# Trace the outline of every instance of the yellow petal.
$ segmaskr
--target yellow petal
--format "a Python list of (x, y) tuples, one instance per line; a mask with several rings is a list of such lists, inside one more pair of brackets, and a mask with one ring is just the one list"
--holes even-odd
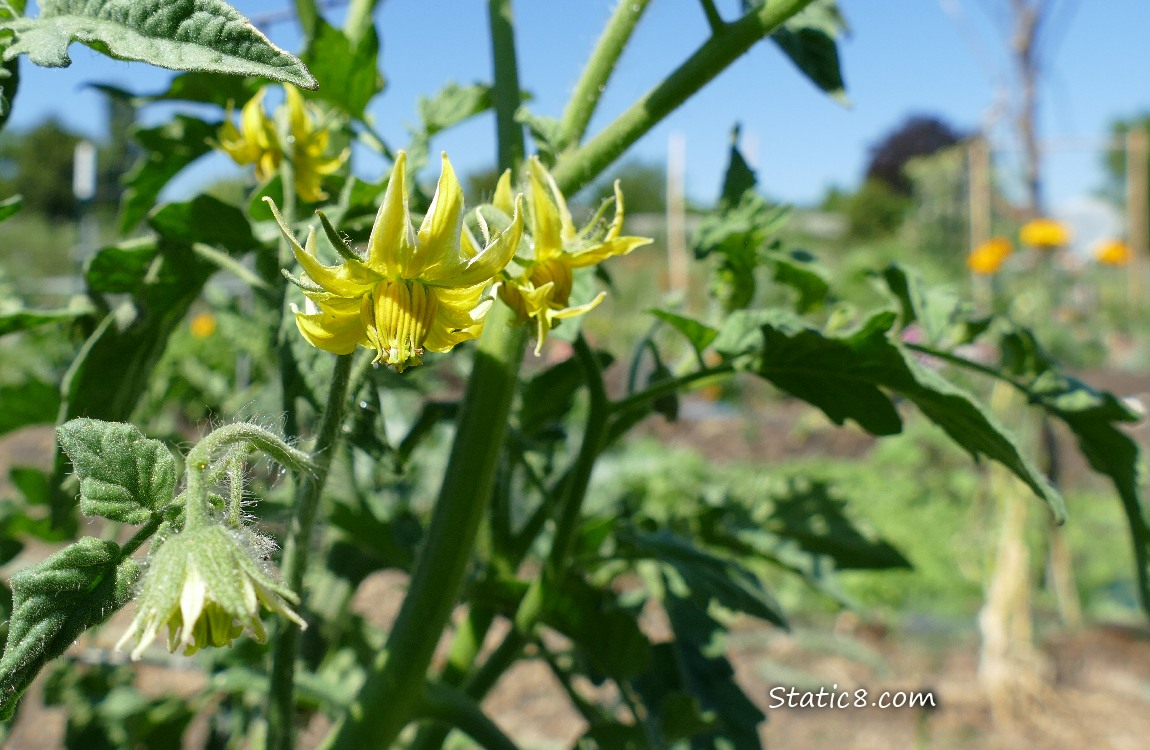
[[(310, 315), (299, 312), (294, 313), (297, 327), (306, 340), (315, 347), (337, 354), (348, 354), (355, 350), (356, 346), (366, 340), (366, 332), (360, 311), (349, 314), (334, 314), (322, 312)], [(363, 302), (370, 305), (369, 299), (365, 297)]]
[(651, 238), (635, 237), (617, 237), (578, 251), (569, 255), (568, 259), (571, 266), (578, 268), (594, 265), (608, 258), (621, 255), (626, 255), (636, 248), (652, 243)]
[(553, 200), (547, 187), (549, 176), (534, 156), (529, 163), (529, 179), (533, 217), (532, 233), (535, 247), (535, 260), (542, 260), (559, 255), (562, 251), (562, 220), (559, 209)]
[(511, 171), (508, 169), (503, 172), (497, 183), (492, 203), (495, 208), (510, 216), (515, 209), (511, 188)]
[(376, 217), (368, 242), (367, 267), (386, 278), (398, 278), (406, 267), (414, 249), (415, 238), (410, 222), (406, 181), (406, 153), (401, 150), (397, 155), (383, 200)]
[(515, 255), (523, 234), (523, 199), (521, 195), (516, 197), (514, 216), (510, 225), (492, 239), (491, 243), (467, 262), (466, 266), (451, 278), (443, 280), (440, 284), (455, 287), (468, 287), (478, 284), (487, 284), (505, 268)]
[(462, 261), (459, 248), (463, 219), (464, 192), (444, 151), (441, 155), (441, 174), (431, 204), (418, 232), (418, 250), (410, 267), (404, 269), (404, 277), (409, 278), (422, 278), (428, 280), (446, 280), (458, 272)]

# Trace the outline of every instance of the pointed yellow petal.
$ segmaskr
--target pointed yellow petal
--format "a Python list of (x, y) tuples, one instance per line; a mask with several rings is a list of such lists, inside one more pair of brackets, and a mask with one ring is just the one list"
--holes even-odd
[(454, 287), (466, 287), (489, 282), (504, 269), (515, 255), (522, 237), (524, 208), (522, 195), (516, 197), (513, 221), (505, 230), (494, 237), (489, 245), (469, 260), (465, 268), (452, 278), (444, 281)]
[(562, 220), (560, 211), (553, 200), (548, 189), (548, 176), (534, 156), (529, 163), (529, 179), (533, 217), (532, 231), (535, 248), (535, 259), (538, 261), (559, 255), (562, 251)]
[(621, 255), (626, 255), (636, 248), (653, 243), (650, 238), (636, 237), (617, 237), (568, 255), (569, 264), (573, 267), (579, 268), (597, 264), (608, 258)]
[(564, 197), (553, 177), (537, 158), (533, 159), (542, 174), (555, 202), (559, 212), (561, 228), (561, 236), (565, 241), (576, 237), (576, 230), (573, 224), (572, 218)]
[(398, 278), (406, 267), (414, 248), (415, 237), (410, 222), (406, 181), (406, 153), (400, 150), (397, 155), (383, 200), (376, 217), (368, 242), (367, 267), (386, 278)]
[(510, 216), (515, 209), (511, 188), (511, 170), (509, 169), (503, 172), (497, 183), (492, 203), (495, 208)]
[(447, 281), (459, 271), (462, 261), (459, 248), (463, 219), (463, 191), (445, 151), (441, 155), (441, 173), (432, 202), (418, 232), (418, 249), (411, 266), (405, 270), (404, 276), (408, 278), (421, 278), (428, 281)]

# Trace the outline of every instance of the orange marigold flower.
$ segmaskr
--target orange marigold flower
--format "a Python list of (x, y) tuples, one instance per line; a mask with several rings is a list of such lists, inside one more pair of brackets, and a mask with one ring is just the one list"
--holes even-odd
[(1097, 262), (1104, 265), (1117, 266), (1126, 266), (1132, 259), (1132, 252), (1129, 246), (1123, 241), (1110, 239), (1096, 245), (1094, 254)]
[(1013, 251), (1011, 244), (1005, 237), (995, 237), (976, 246), (967, 257), (967, 266), (974, 273), (978, 275), (993, 275), (999, 271), (1004, 261)]
[(1054, 249), (1066, 246), (1072, 237), (1069, 227), (1051, 218), (1036, 218), (1026, 223), (1020, 230), (1020, 239), (1023, 245), (1039, 249)]

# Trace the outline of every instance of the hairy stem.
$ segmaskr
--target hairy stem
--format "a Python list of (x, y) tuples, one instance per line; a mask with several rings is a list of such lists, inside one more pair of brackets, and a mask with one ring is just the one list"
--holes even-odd
[(564, 144), (575, 145), (579, 143), (597, 106), (605, 86), (636, 26), (650, 0), (619, 0), (615, 10), (598, 41), (569, 99), (561, 120), (561, 129)]
[(521, 104), (521, 91), (519, 82), (513, 22), (510, 0), (489, 0), (488, 6), (494, 69), (494, 98), (498, 143), (498, 158), (500, 169), (512, 169), (513, 173), (517, 171), (525, 156), (523, 125), (516, 120), (516, 114)]
[[(349, 381), (355, 354), (347, 354), (337, 358), (325, 408), (313, 451), (315, 468), (309, 472), (301, 472), (296, 487), (294, 513), (284, 550), (282, 569), (283, 582), (291, 590), (302, 595), (302, 583), (306, 568), (312, 533), (322, 491), (330, 469), (346, 407)], [(294, 745), (294, 691), (295, 663), (301, 631), (297, 625), (286, 620), (281, 622), (273, 648), (268, 715), (268, 732), (267, 747), (276, 750), (290, 750)]]
[(661, 83), (637, 101), (582, 147), (561, 157), (552, 174), (563, 193), (574, 193), (592, 180), (642, 136), (715, 77), (757, 42), (770, 34), (814, 0), (777, 0), (764, 4), (736, 21), (725, 25)]

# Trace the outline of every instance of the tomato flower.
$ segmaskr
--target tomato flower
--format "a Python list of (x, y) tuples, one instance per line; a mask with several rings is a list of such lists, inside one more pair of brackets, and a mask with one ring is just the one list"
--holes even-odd
[(485, 234), (483, 248), (463, 225), (463, 192), (446, 154), (442, 154), (442, 170), (432, 203), (417, 232), (409, 215), (405, 152), (400, 151), (368, 241), (366, 257), (360, 257), (347, 247), (338, 248), (346, 260), (338, 266), (323, 266), (317, 258), (314, 226), (309, 232), (304, 248), (299, 245), (271, 200), (267, 199), (283, 234), (291, 244), (307, 277), (296, 282), (319, 311), (295, 313), (298, 330), (311, 345), (338, 354), (349, 354), (359, 345), (377, 351), (375, 362), (390, 365), (398, 371), (421, 364), (424, 351), (446, 352), (461, 342), (478, 336), (493, 298), (483, 295), (514, 255), (522, 235), (523, 221), (518, 198), (510, 226), (493, 237), (487, 236), (486, 224), (479, 222)]
[[(318, 123), (319, 114), (314, 107), (308, 105), (295, 87), (285, 86), (285, 105), (290, 141), (290, 159), (294, 172), (294, 185), (299, 198), (306, 202), (316, 202), (328, 196), (322, 188), (322, 178), (337, 171), (348, 158), (349, 150), (345, 150), (337, 156), (327, 157), (330, 138), (329, 130)], [(255, 164), (256, 178), (262, 182), (271, 178), (279, 167), (286, 153), (273, 120), (266, 115), (262, 105), (265, 89), (261, 89), (242, 109), (239, 129), (232, 123), (231, 108), (219, 134), (218, 147), (240, 165)]]
[(243, 530), (230, 530), (215, 522), (171, 536), (154, 553), (145, 576), (135, 618), (116, 646), (117, 651), (135, 635), (137, 643), (130, 656), (136, 660), (155, 639), (163, 626), (168, 626), (168, 649), (173, 652), (182, 645), (188, 655), (207, 647), (228, 646), (248, 628), (260, 642), (266, 641), (267, 632), (260, 618), (260, 606), (288, 618), (303, 628), (307, 625), (287, 604), (299, 602), (297, 596), (275, 580), (262, 561), (275, 543)]
[[(569, 306), (574, 269), (593, 266), (612, 256), (629, 254), (635, 248), (651, 243), (649, 238), (620, 236), (624, 215), (622, 190), (617, 180), (614, 187), (616, 211), (613, 221), (604, 230), (599, 219), (608, 204), (581, 230), (576, 230), (564, 197), (550, 174), (535, 156), (529, 160), (529, 186), (531, 211), (529, 221), (532, 250), (530, 257), (515, 260), (521, 270), (500, 287), (500, 298), (516, 312), (522, 322), (533, 321), (537, 331), (536, 355), (538, 355), (549, 332), (560, 320), (584, 314), (597, 306), (607, 294), (603, 291), (586, 304)], [(510, 172), (499, 180), (494, 201), (495, 207), (509, 214), (510, 206)]]

